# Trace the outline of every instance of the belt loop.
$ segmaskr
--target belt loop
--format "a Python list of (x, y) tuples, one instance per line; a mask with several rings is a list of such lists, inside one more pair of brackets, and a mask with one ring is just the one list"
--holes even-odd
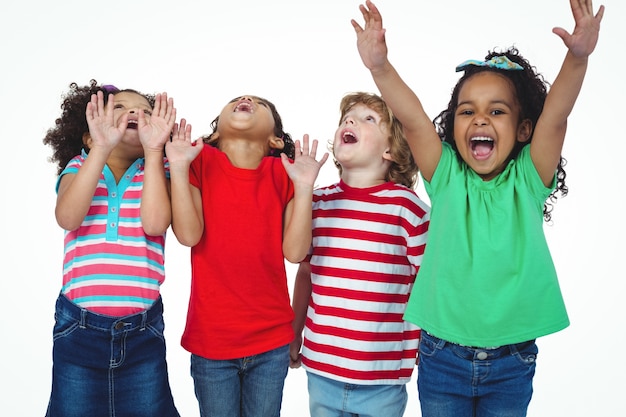
[(142, 319), (140, 329), (140, 331), (146, 330), (145, 329), (147, 321), (147, 310), (143, 310), (141, 314)]
[(86, 328), (86, 317), (88, 313), (87, 309), (81, 308), (80, 312), (81, 316), (80, 321), (80, 328)]

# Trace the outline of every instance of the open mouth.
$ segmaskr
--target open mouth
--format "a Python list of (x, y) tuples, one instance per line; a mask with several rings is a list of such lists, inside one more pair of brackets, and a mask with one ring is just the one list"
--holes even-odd
[(344, 133), (343, 131), (342, 137), (343, 143), (356, 143), (358, 140), (356, 136), (353, 132), (349, 131), (345, 131)]
[(486, 137), (475, 137), (471, 139), (470, 144), (471, 150), (473, 155), (478, 158), (485, 158), (489, 156), (493, 150), (495, 142), (492, 138)]
[(236, 112), (240, 112), (240, 111), (252, 113), (253, 112), (253, 108), (252, 104), (246, 101), (243, 101), (238, 104), (237, 105), (234, 110)]
[(135, 120), (128, 120), (127, 127), (127, 129), (135, 129), (135, 131), (138, 127), (138, 122)]

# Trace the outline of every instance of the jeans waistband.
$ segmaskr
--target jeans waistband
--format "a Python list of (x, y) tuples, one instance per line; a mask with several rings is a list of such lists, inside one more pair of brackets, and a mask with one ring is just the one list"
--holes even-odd
[(148, 324), (156, 320), (160, 319), (163, 313), (163, 306), (161, 296), (156, 300), (150, 308), (141, 312), (127, 316), (119, 317), (108, 316), (92, 312), (75, 304), (64, 295), (60, 294), (56, 303), (56, 314), (60, 314), (68, 318), (78, 321), (81, 327), (88, 327), (108, 331), (126, 331), (133, 330), (137, 328), (143, 329)]
[(453, 349), (457, 355), (469, 360), (477, 359), (481, 360), (490, 359), (495, 359), (517, 353), (519, 351), (524, 349), (526, 345), (535, 343), (535, 340), (531, 340), (518, 343), (494, 347), (474, 347), (458, 344), (444, 340), (425, 332), (422, 332), (427, 334), (427, 337), (431, 338), (434, 344), (441, 348), (448, 344)]

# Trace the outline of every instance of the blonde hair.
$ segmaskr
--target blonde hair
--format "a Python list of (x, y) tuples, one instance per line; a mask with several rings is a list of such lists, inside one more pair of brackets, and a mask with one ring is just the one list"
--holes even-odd
[[(341, 116), (339, 120), (340, 125), (346, 113), (350, 111), (356, 104), (362, 104), (378, 113), (381, 117), (381, 123), (388, 127), (389, 135), (388, 139), (390, 147), (390, 154), (392, 158), (392, 162), (388, 171), (385, 176), (385, 180), (404, 185), (412, 189), (417, 182), (418, 167), (413, 158), (400, 122), (393, 114), (391, 110), (380, 96), (372, 93), (360, 92), (346, 94), (342, 99), (340, 105)], [(341, 175), (342, 168), (338, 162), (333, 160)]]

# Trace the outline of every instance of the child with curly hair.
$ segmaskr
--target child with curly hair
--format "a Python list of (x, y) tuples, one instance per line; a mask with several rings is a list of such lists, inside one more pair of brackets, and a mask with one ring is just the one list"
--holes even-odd
[(340, 104), (341, 118), (331, 147), (340, 175), (339, 183), (315, 190), (313, 198), (313, 238), (309, 258), (301, 263), (296, 278), (293, 300), (295, 341), (291, 344), (292, 367), (303, 365), (307, 372), (310, 412), (312, 416), (350, 415), (359, 416), (402, 417), (408, 398), (406, 388), (416, 362), (420, 331), (418, 327), (403, 320), (403, 315), (424, 251), (429, 221), (429, 207), (414, 193), (418, 169), (402, 131), (402, 127), (380, 96), (360, 92), (345, 95)]
[(245, 95), (230, 101), (212, 123), (213, 134), (193, 142), (190, 127), (183, 120), (166, 147), (171, 172), (172, 228), (181, 244), (191, 247), (192, 281), (186, 327), (182, 339), (182, 346), (191, 352), (191, 371), (202, 416), (279, 417), (284, 383), (289, 367), (289, 344), (293, 339), (292, 318), (284, 259), (296, 263), (305, 257), (311, 241), (311, 205), (314, 182), (328, 154), (316, 162), (317, 140), (309, 147), (308, 135), (294, 144), (289, 135), (284, 132), (281, 118), (273, 103), (260, 97)]
[(525, 416), (531, 398), (537, 351), (536, 338), (562, 330), (569, 324), (555, 269), (543, 231), (543, 220), (548, 221), (555, 190), (567, 193), (561, 153), (569, 117), (582, 85), (589, 58), (597, 43), (604, 7), (594, 14), (591, 0), (569, 0), (576, 25), (571, 35), (561, 27), (553, 30), (564, 42), (568, 49), (560, 71), (548, 93), (546, 81), (515, 49), (489, 53), (483, 61), (468, 60), (456, 68), (464, 73), (454, 88), (448, 107), (435, 120), (435, 127), (427, 117), (418, 98), (403, 81), (388, 60), (381, 14), (370, 0), (360, 7), (365, 23), (364, 29), (353, 20), (359, 53), (384, 98), (402, 123), (414, 157), (420, 168), (432, 206), (429, 243), (404, 317), (422, 328), (418, 374), (418, 389), (423, 416)]
[(164, 151), (164, 146), (174, 128), (176, 113), (172, 99), (165, 94), (145, 95), (130, 89), (120, 90), (113, 86), (100, 86), (93, 80), (85, 87), (72, 83), (61, 104), (62, 114), (42, 141), (53, 148), (51, 160), (58, 165), (56, 220), (65, 231), (62, 289), (56, 303), (54, 333), (52, 390), (46, 416), (76, 417), (109, 415), (178, 417), (168, 381), (162, 302), (159, 289), (164, 280), (164, 251), (165, 233), (170, 224), (171, 216)]

